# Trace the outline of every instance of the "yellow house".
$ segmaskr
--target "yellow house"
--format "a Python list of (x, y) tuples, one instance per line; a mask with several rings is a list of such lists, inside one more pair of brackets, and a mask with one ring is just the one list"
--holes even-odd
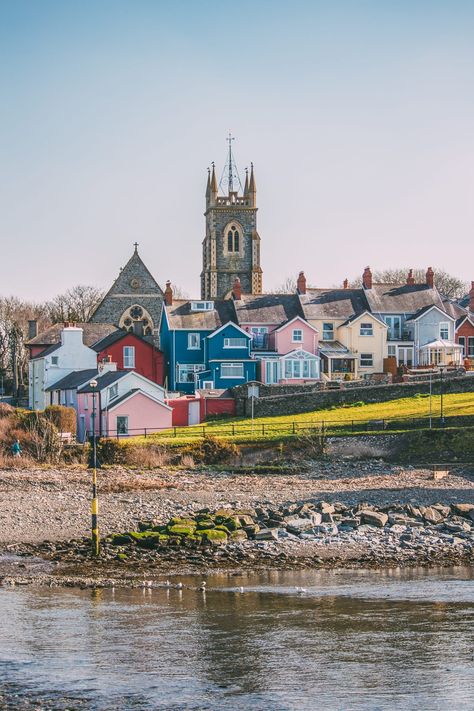
[(320, 337), (319, 345), (320, 349), (322, 378), (338, 380), (350, 380), (362, 377), (366, 374), (383, 373), (383, 360), (387, 354), (387, 325), (379, 318), (370, 313), (364, 289), (320, 289), (308, 288), (300, 280), (298, 290), (301, 307), (305, 319), (319, 331)]

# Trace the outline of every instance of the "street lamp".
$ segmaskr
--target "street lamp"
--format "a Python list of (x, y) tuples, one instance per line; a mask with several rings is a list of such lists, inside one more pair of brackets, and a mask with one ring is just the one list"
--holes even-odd
[(98, 518), (97, 478), (97, 454), (96, 431), (96, 396), (97, 380), (93, 379), (89, 384), (92, 391), (93, 402), (92, 419), (92, 436), (93, 454), (92, 458), (93, 474), (92, 491), (91, 514), (92, 544), (92, 555), (99, 556), (99, 541)]

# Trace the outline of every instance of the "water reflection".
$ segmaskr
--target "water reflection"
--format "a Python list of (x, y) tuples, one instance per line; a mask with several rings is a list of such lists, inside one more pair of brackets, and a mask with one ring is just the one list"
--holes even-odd
[[(0, 589), (0, 683), (22, 694), (36, 695), (45, 708), (66, 708), (66, 698), (74, 697), (76, 704), (87, 703), (87, 708), (188, 709), (246, 708), (261, 709), (416, 709), (470, 709), (474, 679), (472, 667), (474, 594), (472, 569), (452, 571), (393, 571), (382, 574), (347, 571), (341, 574), (308, 572), (286, 573), (273, 571), (259, 576), (209, 576), (207, 592), (187, 589), (186, 584), (198, 586), (201, 580), (183, 579), (185, 589), (88, 590)], [(295, 587), (304, 587), (307, 593), (296, 594)]]

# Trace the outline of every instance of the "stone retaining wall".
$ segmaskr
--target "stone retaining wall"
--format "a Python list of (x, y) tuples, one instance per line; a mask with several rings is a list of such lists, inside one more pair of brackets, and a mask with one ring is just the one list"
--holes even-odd
[[(292, 386), (274, 386), (275, 389), (263, 386), (260, 389), (260, 397), (254, 401), (254, 416), (262, 417), (293, 414), (312, 411), (342, 404), (359, 402), (370, 403), (383, 402), (399, 398), (408, 397), (420, 393), (428, 393), (430, 389), (429, 381), (417, 383), (405, 383), (394, 385), (375, 385), (350, 389), (321, 391), (312, 385), (309, 391), (307, 386), (293, 388)], [(442, 393), (459, 392), (474, 392), (474, 377), (468, 376), (462, 376), (445, 379), (442, 383), (438, 380), (432, 383), (432, 394), (440, 394), (442, 388)], [(251, 402), (247, 397), (247, 387), (233, 388), (233, 393), (236, 400), (236, 415), (241, 416), (251, 416)]]

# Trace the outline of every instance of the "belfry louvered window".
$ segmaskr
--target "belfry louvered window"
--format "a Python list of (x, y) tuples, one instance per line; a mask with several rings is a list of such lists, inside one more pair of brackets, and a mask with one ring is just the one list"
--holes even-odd
[(228, 252), (240, 252), (240, 237), (238, 229), (233, 225), (232, 225), (229, 230), (227, 234), (227, 246)]

